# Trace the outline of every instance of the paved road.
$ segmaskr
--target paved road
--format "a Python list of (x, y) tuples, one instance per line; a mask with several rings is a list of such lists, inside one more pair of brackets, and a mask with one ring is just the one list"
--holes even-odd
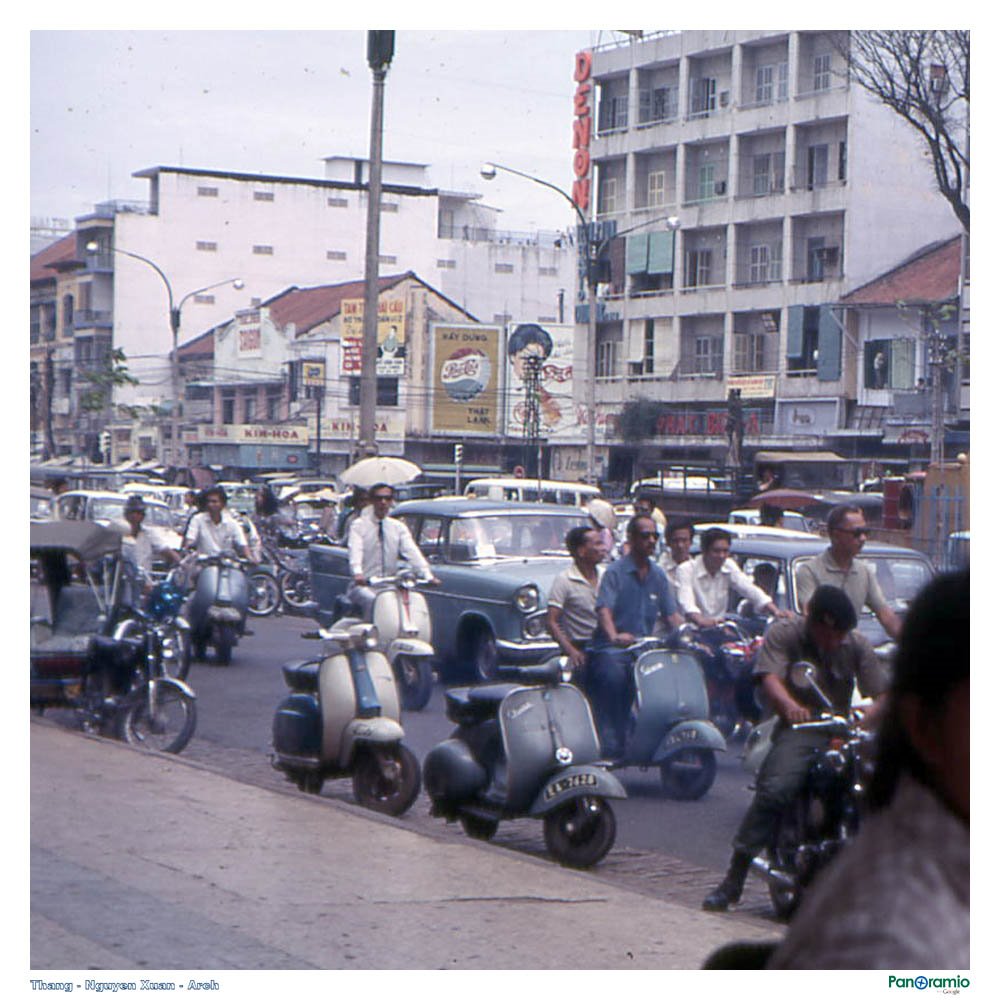
[[(614, 804), (619, 826), (616, 847), (596, 873), (614, 882), (624, 880), (634, 889), (695, 906), (718, 879), (728, 860), (730, 839), (749, 800), (748, 781), (735, 748), (721, 758), (717, 782), (701, 802), (673, 802), (660, 796), (658, 771), (631, 769), (622, 774), (630, 798)], [(244, 781), (266, 787), (289, 787), (287, 780), (269, 765), (272, 714), (285, 692), (280, 670), (281, 662), (318, 653), (318, 643), (301, 638), (299, 633), (315, 626), (311, 619), (285, 616), (253, 620), (254, 636), (245, 637), (235, 651), (233, 664), (227, 669), (197, 662), (188, 679), (198, 696), (199, 714), (197, 734), (183, 755)], [(403, 715), (408, 743), (420, 759), (453, 728), (443, 714), (443, 690), (438, 685), (426, 710)], [(529, 819), (501, 824), (494, 844), (535, 855), (545, 855), (540, 824)], [(423, 793), (405, 819), (417, 829), (440, 831), (446, 823), (429, 815), (427, 798)], [(741, 910), (762, 917), (770, 913), (763, 886), (751, 883)], [(349, 779), (327, 782), (321, 794), (353, 802)], [(457, 824), (446, 828), (455, 836), (464, 836)]]

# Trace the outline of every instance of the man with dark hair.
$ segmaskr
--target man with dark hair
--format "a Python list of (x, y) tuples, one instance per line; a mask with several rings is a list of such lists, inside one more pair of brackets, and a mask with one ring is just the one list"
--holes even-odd
[(818, 587), (825, 584), (835, 586), (847, 594), (856, 612), (860, 614), (867, 604), (892, 639), (899, 639), (901, 620), (890, 607), (878, 583), (874, 567), (858, 558), (864, 546), (868, 531), (863, 513), (859, 507), (850, 505), (838, 505), (829, 512), (827, 524), (830, 547), (806, 561), (797, 568), (795, 576), (799, 605), (805, 611), (811, 597)]
[(682, 564), (677, 570), (678, 602), (683, 613), (700, 628), (711, 628), (723, 620), (728, 610), (731, 590), (751, 601), (757, 613), (765, 612), (775, 616), (786, 616), (792, 613), (779, 610), (770, 596), (753, 583), (730, 556), (731, 535), (722, 528), (710, 528), (701, 535), (701, 553), (697, 557)]
[(760, 525), (770, 527), (783, 527), (783, 519), (784, 513), (781, 507), (771, 504), (766, 503), (761, 505), (760, 512)]
[(821, 969), (968, 969), (970, 965), (970, 843), (970, 574), (966, 571), (934, 578), (910, 606), (902, 632), (877, 747), (875, 770), (868, 792), (870, 811), (863, 819), (860, 832), (812, 886), (769, 967)]
[(616, 757), (624, 748), (625, 727), (630, 695), (628, 677), (630, 658), (626, 648), (638, 639), (654, 634), (659, 619), (676, 628), (682, 623), (665, 573), (652, 559), (658, 536), (655, 522), (650, 516), (638, 515), (629, 520), (627, 531), (629, 552), (610, 565), (602, 577), (596, 602), (598, 625), (588, 673), (590, 690), (605, 753)]
[(660, 563), (666, 574), (672, 586), (674, 595), (676, 600), (678, 584), (677, 575), (679, 567), (690, 560), (690, 551), (693, 540), (693, 522), (688, 519), (679, 518), (669, 520), (666, 532), (666, 542), (667, 550), (661, 558)]
[(788, 682), (790, 667), (801, 660), (816, 665), (818, 686), (824, 691), (837, 714), (849, 714), (855, 680), (862, 695), (875, 698), (861, 725), (873, 729), (883, 712), (888, 680), (870, 642), (856, 630), (857, 615), (848, 597), (836, 587), (823, 585), (814, 592), (806, 618), (782, 618), (769, 626), (754, 669), (772, 715), (778, 715), (771, 748), (756, 777), (754, 797), (734, 838), (732, 856), (725, 879), (703, 900), (705, 910), (724, 910), (739, 900), (752, 861), (759, 851), (773, 844), (784, 808), (800, 793), (816, 753), (826, 746), (828, 735), (820, 731), (791, 729), (795, 723), (809, 721), (823, 706), (812, 692), (793, 691)]
[(605, 550), (601, 534), (595, 527), (576, 526), (566, 534), (566, 545), (574, 564), (556, 577), (550, 589), (547, 606), (547, 619), (548, 629), (570, 661), (575, 673), (582, 673), (586, 660), (586, 648), (591, 641), (597, 624), (596, 601)]
[(227, 501), (225, 492), (221, 487), (213, 486), (203, 491), (201, 495), (204, 509), (190, 519), (184, 538), (184, 548), (196, 550), (199, 555), (230, 555), (234, 553), (247, 561), (251, 560), (247, 539), (242, 527), (225, 509)]

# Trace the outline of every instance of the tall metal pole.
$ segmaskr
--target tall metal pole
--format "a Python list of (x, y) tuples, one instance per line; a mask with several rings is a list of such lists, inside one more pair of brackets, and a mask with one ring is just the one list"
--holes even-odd
[(378, 319), (378, 270), (382, 159), (383, 108), (385, 77), (393, 55), (394, 31), (368, 31), (368, 60), (373, 76), (366, 239), (364, 308), (359, 408), (359, 436), (358, 449), (361, 456), (377, 454), (376, 423), (377, 375), (376, 370)]

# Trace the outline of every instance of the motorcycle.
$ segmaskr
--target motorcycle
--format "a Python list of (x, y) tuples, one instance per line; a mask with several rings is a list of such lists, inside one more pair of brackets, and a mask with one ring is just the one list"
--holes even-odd
[(624, 789), (603, 760), (588, 701), (579, 689), (564, 681), (565, 659), (556, 657), (543, 665), (499, 668), (497, 676), (510, 678), (509, 682), (451, 689), (446, 692), (447, 717), (458, 725), (449, 738), (433, 748), (424, 760), (424, 784), (432, 803), (431, 814), (459, 821), (468, 836), (489, 841), (502, 820), (529, 816), (543, 820), (546, 847), (561, 864), (584, 869), (602, 860), (614, 843), (617, 823), (608, 799), (627, 797)]
[(30, 703), (37, 712), (50, 708), (70, 709), (83, 730), (116, 737), (130, 743), (175, 753), (185, 748), (196, 723), (195, 695), (183, 681), (166, 675), (164, 649), (171, 626), (136, 608), (126, 609), (121, 600), (127, 572), (120, 559), (121, 538), (118, 533), (89, 522), (32, 524), (31, 528), (31, 554), (39, 569), (31, 597), (45, 598), (49, 613), (32, 616), (30, 652)]
[(231, 664), (232, 651), (244, 629), (248, 606), (247, 576), (243, 561), (233, 556), (221, 555), (198, 555), (196, 561), (200, 571), (187, 607), (187, 618), (191, 627), (191, 641), (194, 658), (205, 660), (207, 646), (211, 644), (214, 648), (217, 662), (223, 666)]
[[(403, 708), (412, 711), (423, 709), (429, 701), (433, 686), (432, 663), (434, 652), (431, 642), (431, 621), (426, 600), (416, 588), (420, 580), (412, 569), (403, 568), (393, 575), (371, 578), (368, 584), (377, 591), (371, 614), (371, 621), (376, 627), (380, 650), (390, 662), (396, 679)], [(339, 609), (347, 612), (334, 625), (341, 628), (357, 623), (362, 619), (350, 616), (358, 610), (344, 598), (339, 598)]]
[[(827, 710), (814, 720), (791, 725), (791, 729), (812, 731), (827, 737), (826, 746), (815, 749), (815, 757), (802, 790), (783, 812), (774, 846), (767, 848), (753, 861), (752, 870), (765, 880), (775, 914), (785, 920), (795, 912), (807, 887), (845, 844), (856, 835), (861, 820), (865, 790), (873, 768), (871, 748), (875, 736), (858, 725), (860, 714), (856, 709), (847, 717), (834, 713), (832, 704), (817, 682), (815, 665), (802, 661), (793, 665), (788, 678), (794, 687), (814, 693)], [(755, 728), (748, 737), (744, 755), (744, 768), (756, 775), (770, 748), (778, 718), (772, 717)]]
[(282, 673), (290, 693), (279, 703), (272, 723), (273, 765), (304, 792), (319, 794), (327, 778), (351, 776), (356, 800), (368, 809), (399, 816), (413, 804), (420, 790), (420, 767), (416, 757), (402, 742), (404, 737), (394, 676), (385, 656), (379, 652), (375, 627), (359, 622), (346, 628), (338, 627), (303, 633), (303, 637), (325, 640), (323, 657), (290, 662), (282, 666)]
[(678, 641), (672, 637), (649, 637), (637, 641), (626, 649), (632, 658), (631, 681), (632, 702), (626, 727), (624, 753), (612, 763), (614, 768), (659, 766), (662, 790), (668, 797), (679, 800), (695, 800), (704, 796), (714, 783), (717, 769), (716, 752), (726, 751), (726, 741), (709, 717), (709, 702), (702, 670), (695, 654), (683, 648), (672, 648)]
[(709, 717), (724, 738), (728, 739), (743, 729), (745, 723), (755, 724), (760, 719), (760, 707), (755, 697), (756, 689), (753, 674), (753, 666), (758, 651), (763, 642), (763, 631), (767, 621), (730, 616), (714, 627), (700, 629), (690, 624), (682, 625), (677, 634), (678, 645), (695, 653), (703, 669), (709, 704)]

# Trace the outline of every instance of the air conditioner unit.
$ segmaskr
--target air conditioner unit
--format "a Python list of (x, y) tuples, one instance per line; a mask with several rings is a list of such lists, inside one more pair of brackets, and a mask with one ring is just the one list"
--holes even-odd
[(628, 361), (628, 376), (630, 377), (641, 376), (644, 372), (644, 362), (641, 360), (637, 361)]
[(720, 107), (727, 107), (729, 103), (730, 97), (730, 91), (720, 91), (718, 97)]
[(725, 195), (727, 188), (727, 182), (724, 180), (715, 183), (714, 188), (716, 195)]

